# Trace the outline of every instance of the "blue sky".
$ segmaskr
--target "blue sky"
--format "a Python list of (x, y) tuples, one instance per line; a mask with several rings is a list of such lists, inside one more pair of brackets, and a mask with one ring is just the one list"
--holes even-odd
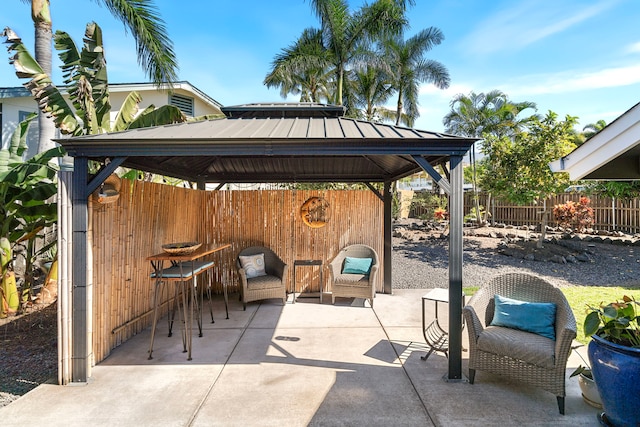
[[(444, 42), (430, 51), (426, 57), (439, 61), (447, 67), (451, 76), (451, 88), (443, 90), (423, 84), (420, 96), (421, 116), (414, 127), (425, 130), (443, 131), (442, 118), (450, 111), (449, 103), (456, 94), (487, 92), (494, 89), (502, 90), (514, 101), (536, 102), (540, 114), (552, 110), (562, 117), (567, 114), (579, 117), (580, 127), (601, 119), (608, 123), (640, 101), (640, 3), (636, 0), (494, 0), (490, 2), (471, 0), (418, 0), (409, 13), (411, 27), (407, 36), (430, 26), (438, 27), (445, 35)], [(318, 27), (319, 23), (311, 11), (308, 0), (265, 0), (180, 2), (173, 0), (155, 0), (178, 56), (180, 80), (186, 80), (225, 105), (282, 101), (278, 90), (266, 88), (262, 83), (274, 57), (281, 49), (294, 42), (306, 27)], [(133, 39), (105, 8), (86, 0), (50, 0), (54, 30), (66, 30), (79, 45), (87, 22), (96, 21), (103, 30), (110, 83), (146, 82), (144, 73), (137, 64)], [(33, 46), (33, 26), (30, 16), (30, 6), (19, 0), (3, 0), (0, 22), (2, 28), (9, 26), (22, 37), (29, 49)], [(7, 56), (0, 63), (0, 87), (17, 86), (24, 82), (16, 78)], [(54, 61), (54, 82), (61, 83), (58, 63)], [(355, 8), (362, 4), (362, 0), (351, 0), (350, 5)]]

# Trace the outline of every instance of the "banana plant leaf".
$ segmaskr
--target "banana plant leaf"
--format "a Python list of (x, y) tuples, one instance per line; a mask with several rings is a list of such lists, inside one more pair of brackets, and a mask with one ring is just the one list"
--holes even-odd
[(31, 55), (22, 42), (21, 38), (14, 32), (10, 28), (6, 28), (2, 34), (6, 39), (6, 43), (9, 44), (8, 51), (15, 54), (9, 60), (16, 70), (16, 75), (21, 78), (27, 78), (31, 80), (24, 85), (37, 101), (40, 109), (46, 114), (52, 117), (56, 126), (63, 134), (82, 135), (82, 128), (78, 119), (57, 88), (52, 82), (49, 76), (45, 73), (37, 62)]
[(117, 114), (113, 127), (113, 131), (119, 131), (126, 130), (134, 119), (138, 111), (138, 104), (142, 101), (142, 97), (140, 95), (138, 91), (131, 91), (127, 96), (120, 109)]
[(165, 105), (156, 109), (152, 105), (146, 109), (133, 121), (129, 125), (128, 129), (133, 129), (152, 126), (161, 123), (180, 123), (186, 121), (186, 117), (180, 109), (171, 105)]

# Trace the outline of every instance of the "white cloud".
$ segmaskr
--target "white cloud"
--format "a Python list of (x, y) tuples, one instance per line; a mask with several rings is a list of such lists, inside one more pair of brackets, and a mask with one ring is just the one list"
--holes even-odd
[(583, 71), (573, 70), (552, 74), (544, 74), (525, 76), (502, 85), (500, 89), (511, 96), (517, 96), (566, 93), (587, 90), (625, 86), (640, 83), (640, 65), (631, 65), (631, 66), (607, 68), (600, 70), (587, 72)]
[(462, 43), (470, 54), (483, 55), (501, 51), (516, 51), (547, 37), (554, 35), (601, 13), (605, 10), (614, 6), (617, 1), (605, 0), (588, 7), (564, 2), (558, 2), (542, 5), (536, 0), (515, 3), (513, 7), (502, 10), (479, 24), (473, 32)]
[(627, 45), (625, 49), (625, 52), (630, 53), (640, 53), (640, 41), (638, 42), (637, 42)]

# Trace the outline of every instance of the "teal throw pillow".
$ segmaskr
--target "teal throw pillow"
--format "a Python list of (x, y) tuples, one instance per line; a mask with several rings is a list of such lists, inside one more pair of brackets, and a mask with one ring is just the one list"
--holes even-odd
[(359, 274), (368, 275), (370, 271), (372, 263), (372, 258), (364, 258), (346, 257), (344, 263), (342, 273), (347, 274)]
[(496, 294), (494, 298), (495, 304), (495, 310), (493, 319), (491, 323), (492, 326), (500, 326), (512, 328), (530, 332), (555, 340), (555, 323), (556, 305), (552, 303), (527, 302), (504, 297)]

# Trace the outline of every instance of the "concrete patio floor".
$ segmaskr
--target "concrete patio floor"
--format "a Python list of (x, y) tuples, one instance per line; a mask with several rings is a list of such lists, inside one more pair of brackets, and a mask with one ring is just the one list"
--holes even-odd
[[(373, 310), (362, 299), (337, 299), (335, 307), (327, 294), (322, 305), (317, 298), (300, 298), (283, 306), (275, 300), (249, 304), (245, 312), (234, 294), (230, 298), (230, 319), (225, 319), (222, 298), (214, 299), (215, 324), (204, 321), (204, 337), (193, 336), (193, 360), (186, 361), (178, 326), (172, 337), (166, 337), (166, 320), (158, 323), (152, 361), (147, 359), (150, 327), (114, 350), (106, 360), (94, 367), (89, 384), (66, 386), (43, 384), (0, 410), (3, 426), (308, 426), (497, 426), (518, 425), (597, 426), (597, 410), (583, 402), (576, 379), (567, 376), (581, 362), (575, 355), (570, 359), (567, 375), (566, 416), (559, 415), (554, 395), (482, 372), (477, 372), (475, 384), (443, 381), (449, 365), (443, 353), (435, 353), (426, 361), (419, 359), (428, 351), (421, 330), (421, 297), (429, 290), (395, 290), (393, 295), (377, 294)], [(427, 304), (427, 319), (434, 317), (433, 304)], [(467, 368), (467, 354), (463, 351), (463, 373)], [(446, 317), (446, 307), (441, 305), (439, 316)], [(466, 347), (466, 331), (462, 335)]]

